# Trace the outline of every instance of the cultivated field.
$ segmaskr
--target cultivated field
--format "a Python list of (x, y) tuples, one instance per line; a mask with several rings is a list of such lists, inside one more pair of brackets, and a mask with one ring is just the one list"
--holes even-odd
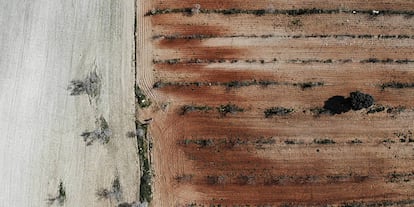
[[(352, 0), (318, 1), (290, 0), (259, 0), (255, 1), (235, 0), (220, 1), (215, 0), (184, 1), (180, 0), (154, 0), (140, 3), (137, 8), (137, 84), (152, 103), (149, 107), (138, 109), (138, 127), (148, 127), (149, 161), (154, 173), (152, 206), (406, 206), (414, 206), (414, 0), (385, 1), (381, 0), (362, 1)], [(371, 95), (376, 104), (356, 109), (347, 98), (356, 91)]]
[(125, 135), (135, 129), (134, 90), (134, 79), (135, 69), (133, 64), (134, 46), (134, 0), (112, 1), (101, 0), (95, 1), (71, 0), (60, 1), (20, 0), (0, 0), (0, 111), (0, 207), (54, 207), (58, 206), (75, 207), (113, 207), (125, 202), (131, 203), (139, 198), (139, 160), (137, 156), (137, 141)]

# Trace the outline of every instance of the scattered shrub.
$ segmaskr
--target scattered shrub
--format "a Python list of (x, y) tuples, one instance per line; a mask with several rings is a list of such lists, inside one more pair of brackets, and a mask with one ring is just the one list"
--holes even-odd
[(374, 103), (374, 99), (371, 95), (362, 93), (358, 91), (356, 91), (350, 93), (351, 102), (351, 106), (353, 110), (358, 110), (372, 106)]
[(116, 207), (148, 207), (148, 203), (146, 202), (141, 203), (137, 202), (127, 203), (125, 202), (120, 204)]
[(266, 12), (266, 10), (262, 9), (258, 9), (260, 10), (255, 10), (254, 13), (255, 15), (260, 16), (264, 15)]
[(110, 190), (106, 189), (99, 189), (96, 194), (101, 199), (109, 199), (113, 198), (117, 201), (119, 202), (122, 198), (122, 191), (120, 181), (118, 175), (113, 181)]
[(408, 88), (412, 88), (414, 87), (414, 83), (404, 83), (398, 82), (392, 81), (394, 82), (383, 83), (381, 86), (382, 89), (389, 88), (397, 89)]
[(81, 135), (86, 143), (87, 147), (97, 140), (104, 144), (108, 143), (110, 139), (112, 134), (112, 130), (110, 129), (108, 124), (104, 117), (102, 116), (97, 120), (99, 127), (93, 131), (85, 132), (84, 131)]
[(255, 184), (255, 176), (251, 175), (240, 175), (238, 178), (240, 184), (243, 185), (251, 185)]
[(378, 105), (378, 106), (371, 107), (367, 112), (367, 114), (369, 114), (381, 112), (385, 110), (386, 108), (383, 106)]
[(313, 142), (316, 144), (335, 144), (336, 142), (334, 140), (328, 139), (315, 139)]
[(350, 142), (353, 144), (359, 144), (364, 143), (362, 141), (358, 139), (355, 139)]
[(206, 106), (201, 106), (187, 105), (183, 105), (185, 106), (181, 107), (181, 115), (185, 115), (187, 113), (195, 111), (204, 111), (204, 112), (212, 110), (212, 107)]
[(291, 21), (291, 25), (296, 26), (300, 26), (298, 27), (303, 26), (303, 24), (300, 19), (295, 19)]
[(239, 112), (243, 112), (244, 110), (244, 109), (237, 106), (233, 104), (229, 104), (225, 105), (221, 105), (220, 107), (217, 107), (218, 112), (224, 116), (228, 114), (229, 113), (234, 113), (232, 114)]
[(185, 174), (175, 177), (175, 180), (179, 183), (184, 183), (191, 182), (191, 181), (193, 177), (193, 175), (189, 174)]
[(257, 83), (250, 81), (232, 81), (224, 84), (227, 86), (225, 87), (230, 88), (239, 88), (245, 86), (255, 85)]
[(140, 185), (140, 201), (143, 203), (147, 202), (151, 202), (152, 198), (152, 177), (151, 164), (148, 156), (149, 156), (151, 145), (150, 141), (149, 141), (147, 136), (148, 128), (148, 124), (143, 124), (137, 121), (136, 123), (137, 139), (138, 149), (138, 153), (140, 161), (140, 168), (141, 172)]
[(275, 115), (278, 116), (284, 116), (289, 114), (293, 112), (295, 110), (291, 109), (290, 109), (282, 107), (271, 107), (273, 108), (266, 109), (264, 112), (266, 118), (269, 118)]
[(138, 104), (141, 108), (145, 108), (150, 106), (151, 104), (151, 102), (137, 85), (136, 84), (135, 91), (135, 95), (137, 99), (138, 103)]
[(398, 114), (406, 110), (407, 109), (403, 106), (397, 106), (399, 107), (394, 107), (388, 108), (386, 112), (389, 113), (394, 114)]
[(92, 71), (94, 72), (90, 72), (88, 76), (83, 80), (72, 80), (69, 85), (68, 90), (71, 90), (70, 95), (74, 96), (75, 95), (87, 94), (89, 97), (93, 98), (97, 97), (100, 93), (101, 85), (101, 80), (96, 71)]
[(242, 12), (242, 10), (233, 8), (231, 9), (227, 9), (222, 11), (223, 14), (226, 15), (238, 14)]
[(58, 187), (58, 191), (57, 196), (56, 196), (49, 198), (48, 197), (48, 201), (49, 205), (51, 205), (56, 202), (57, 202), (58, 205), (62, 206), (64, 203), (66, 199), (66, 191), (62, 181), (61, 180)]
[(322, 114), (326, 114), (331, 112), (330, 111), (324, 108), (321, 108), (317, 107), (315, 108), (311, 108), (310, 111), (312, 113), (316, 116), (318, 116)]
[(207, 181), (208, 184), (212, 185), (221, 184), (225, 184), (226, 180), (226, 177), (222, 175), (218, 176), (208, 176), (206, 177)]
[(297, 86), (298, 86), (302, 89), (304, 89), (302, 90), (306, 89), (319, 86), (323, 86), (325, 84), (322, 82), (305, 82), (303, 83), (295, 83), (292, 85)]

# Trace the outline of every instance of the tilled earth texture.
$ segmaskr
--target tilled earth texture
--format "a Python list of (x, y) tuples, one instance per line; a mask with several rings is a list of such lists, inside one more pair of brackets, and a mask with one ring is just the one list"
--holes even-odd
[(207, 206), (414, 206), (414, 0), (366, 0), (258, 0), (254, 1), (238, 0), (152, 0), (138, 3), (136, 28), (137, 66), (137, 87), (146, 97), (143, 108), (137, 109), (138, 125), (147, 128), (146, 138), (148, 144), (153, 206), (196, 207)]

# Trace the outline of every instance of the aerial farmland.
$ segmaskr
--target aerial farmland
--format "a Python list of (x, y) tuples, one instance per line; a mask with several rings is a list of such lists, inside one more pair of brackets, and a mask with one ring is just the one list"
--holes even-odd
[(414, 0), (196, 0), (117, 0), (77, 0), (51, 1), (0, 0), (0, 133), (0, 207), (308, 207), (413, 207), (414, 201)]
[(270, 0), (248, 1), (233, 0), (229, 1), (204, 0), (196, 1), (157, 0), (143, 3), (137, 10), (137, 85), (152, 103), (150, 107), (138, 108), (137, 121), (147, 128), (147, 138), (152, 146), (150, 160), (153, 173), (153, 206), (409, 206), (414, 205), (414, 150), (413, 123), (414, 113), (414, 1), (302, 1), (284, 1)]

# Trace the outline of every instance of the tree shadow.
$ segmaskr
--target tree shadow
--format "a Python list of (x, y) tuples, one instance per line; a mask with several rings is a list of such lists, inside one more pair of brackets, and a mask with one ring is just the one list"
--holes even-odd
[(346, 98), (343, 96), (333, 96), (326, 101), (324, 102), (324, 106), (323, 108), (327, 110), (332, 114), (339, 114), (344, 113), (350, 111), (352, 107), (350, 98)]

